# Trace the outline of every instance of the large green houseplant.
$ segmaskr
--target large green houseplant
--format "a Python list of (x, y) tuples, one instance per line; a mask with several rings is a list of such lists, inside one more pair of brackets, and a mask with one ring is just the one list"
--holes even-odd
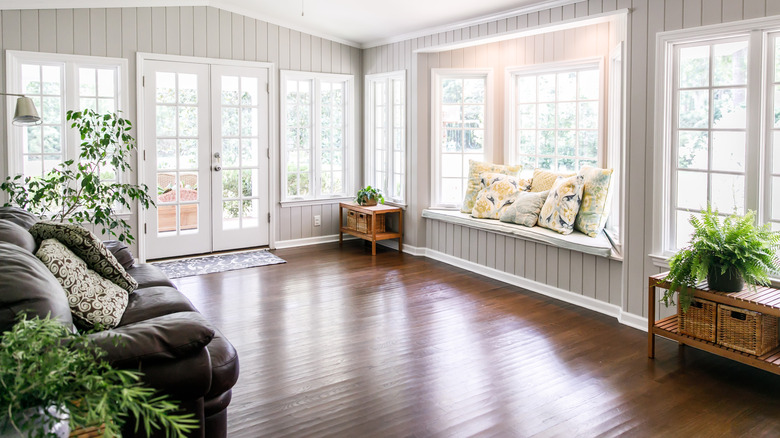
[(146, 185), (123, 184), (118, 176), (132, 171), (130, 160), (132, 151), (136, 148), (136, 141), (130, 134), (132, 123), (116, 114), (99, 114), (89, 109), (81, 111), (67, 111), (66, 118), (79, 133), (81, 139), (79, 159), (64, 161), (42, 177), (17, 175), (9, 177), (0, 185), (0, 189), (8, 194), (9, 199), (5, 206), (15, 205), (52, 220), (80, 224), (87, 223), (97, 225), (103, 234), (107, 234), (121, 241), (132, 243), (134, 239), (130, 225), (117, 214), (119, 209), (129, 210), (134, 202), (139, 202), (145, 209), (154, 204)]
[(674, 294), (680, 293), (679, 303), (684, 312), (689, 308), (694, 286), (706, 279), (711, 290), (726, 292), (741, 291), (746, 281), (751, 288), (758, 284), (765, 285), (769, 283), (769, 274), (778, 269), (777, 252), (780, 247), (780, 233), (771, 231), (769, 223), (762, 226), (757, 226), (755, 212), (749, 211), (743, 216), (733, 214), (725, 218), (720, 218), (717, 211), (708, 206), (702, 213), (700, 218), (692, 215), (689, 221), (694, 229), (689, 245), (675, 254), (669, 261), (670, 271), (666, 278), (671, 285), (662, 298), (665, 305), (673, 304)]
[(55, 319), (37, 318), (21, 319), (8, 331), (2, 334), (0, 345), (0, 435), (40, 437), (49, 435), (49, 429), (67, 416), (71, 429), (98, 424), (105, 424), (103, 437), (119, 437), (121, 427), (131, 413), (148, 436), (153, 429), (163, 429), (167, 436), (184, 437), (198, 425), (191, 414), (185, 416), (176, 413), (177, 405), (163, 396), (156, 396), (153, 389), (141, 386), (139, 372), (115, 369), (102, 358), (106, 354), (93, 344), (87, 334), (73, 333)]

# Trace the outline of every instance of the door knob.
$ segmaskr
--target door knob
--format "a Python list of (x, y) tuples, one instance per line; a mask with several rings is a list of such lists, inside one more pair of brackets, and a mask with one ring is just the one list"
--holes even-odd
[(221, 171), (222, 167), (219, 165), (215, 165), (213, 168), (215, 172), (217, 172)]

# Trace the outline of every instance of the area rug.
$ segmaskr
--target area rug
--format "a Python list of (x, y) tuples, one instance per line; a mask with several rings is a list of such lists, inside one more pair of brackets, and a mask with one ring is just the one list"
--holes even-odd
[(155, 262), (150, 264), (157, 266), (171, 279), (192, 276), (270, 265), (286, 263), (286, 261), (269, 252), (267, 249), (211, 256), (197, 257), (171, 261)]

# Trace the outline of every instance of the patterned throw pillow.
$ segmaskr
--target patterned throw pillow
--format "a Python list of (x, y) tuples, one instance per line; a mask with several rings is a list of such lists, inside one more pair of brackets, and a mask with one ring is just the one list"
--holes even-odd
[(613, 181), (612, 175), (614, 169), (603, 169), (590, 166), (583, 166), (579, 173), (584, 179), (584, 185), (582, 199), (582, 204), (575, 220), (575, 229), (591, 237), (596, 237), (604, 227), (609, 215), (610, 198)]
[(480, 175), (483, 173), (499, 173), (511, 176), (518, 177), (522, 169), (521, 165), (508, 166), (477, 161), (469, 160), (469, 168), (467, 188), (465, 197), (461, 208), (461, 212), (466, 213), (471, 213), (475, 203), (477, 195), (482, 189)]
[(47, 239), (42, 242), (36, 255), (59, 281), (66, 293), (69, 306), (73, 315), (77, 317), (84, 325), (89, 326), (101, 325), (105, 328), (113, 328), (118, 325), (128, 305), (128, 292), (89, 268), (86, 263), (56, 239)]
[(527, 184), (515, 177), (499, 173), (488, 173), (481, 173), (481, 184), (483, 188), (478, 194), (471, 213), (472, 217), (490, 219), (498, 219), (503, 209), (512, 204), (514, 198)]
[(132, 292), (137, 288), (138, 284), (125, 270), (115, 257), (95, 235), (83, 227), (73, 224), (48, 221), (41, 221), (31, 227), (30, 232), (39, 245), (43, 240), (54, 238), (58, 240), (72, 251), (86, 263), (88, 267), (102, 276), (118, 285), (128, 292)]
[(582, 175), (577, 175), (567, 178), (559, 177), (553, 186), (542, 208), (538, 222), (540, 226), (551, 229), (563, 234), (570, 234), (573, 230), (575, 219), (581, 204), (584, 181)]
[(548, 170), (540, 169), (534, 169), (534, 173), (532, 179), (532, 183), (531, 192), (539, 192), (549, 190), (552, 188), (555, 182), (558, 177), (570, 177), (577, 174), (573, 172), (556, 173)]
[(512, 223), (532, 227), (536, 225), (543, 205), (549, 193), (549, 190), (547, 191), (533, 193), (529, 192), (519, 192), (511, 205), (507, 206), (500, 215), (499, 220), (503, 222)]

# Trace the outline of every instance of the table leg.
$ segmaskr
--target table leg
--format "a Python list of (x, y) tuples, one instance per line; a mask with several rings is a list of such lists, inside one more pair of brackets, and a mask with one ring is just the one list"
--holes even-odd
[(339, 229), (339, 246), (343, 246), (343, 229), (342, 231), (343, 223), (343, 209), (340, 205), (339, 208), (339, 221), (338, 225)]
[(655, 280), (650, 278), (648, 289), (648, 358), (654, 358), (655, 346), (655, 335), (653, 332), (655, 321)]
[(399, 217), (399, 253), (402, 253), (403, 239), (403, 234), (404, 230), (403, 223), (403, 211), (398, 211)]
[(371, 229), (372, 235), (372, 256), (376, 256), (376, 220), (377, 216), (373, 211), (372, 214), (372, 231)]

